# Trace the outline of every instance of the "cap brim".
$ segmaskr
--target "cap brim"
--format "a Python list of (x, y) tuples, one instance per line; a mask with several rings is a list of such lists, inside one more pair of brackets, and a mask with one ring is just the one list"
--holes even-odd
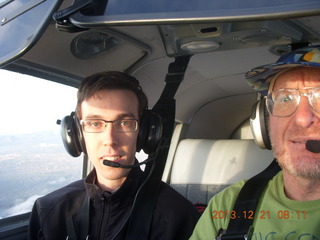
[(264, 96), (267, 96), (270, 83), (275, 76), (281, 71), (296, 67), (302, 66), (307, 67), (320, 67), (319, 63), (308, 62), (294, 63), (286, 63), (280, 62), (278, 63), (270, 64), (257, 67), (247, 72), (245, 76), (246, 80), (251, 87), (255, 90), (259, 92)]

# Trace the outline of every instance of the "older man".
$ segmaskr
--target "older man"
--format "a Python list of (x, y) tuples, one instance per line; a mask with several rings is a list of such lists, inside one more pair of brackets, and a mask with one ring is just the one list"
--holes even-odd
[[(269, 115), (269, 134), (273, 152), (282, 170), (269, 181), (259, 199), (257, 207), (254, 212), (253, 230), (252, 239), (320, 239), (320, 101), (320, 46), (302, 48), (283, 55), (276, 63), (256, 68), (247, 73), (247, 80), (252, 87), (264, 96)], [(236, 213), (232, 212), (235, 202), (240, 191), (246, 181), (243, 180), (227, 188), (212, 198), (206, 210), (197, 224), (191, 239), (214, 239), (222, 229), (227, 229), (230, 219), (244, 213)], [(225, 217), (218, 219), (214, 219), (212, 213), (216, 211), (223, 211)]]

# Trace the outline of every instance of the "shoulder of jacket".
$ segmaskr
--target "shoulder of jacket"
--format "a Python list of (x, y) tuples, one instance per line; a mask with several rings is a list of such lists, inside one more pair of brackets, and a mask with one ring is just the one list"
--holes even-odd
[(68, 185), (58, 189), (44, 196), (37, 199), (36, 202), (38, 206), (42, 209), (47, 208), (51, 208), (55, 206), (63, 203), (72, 199), (80, 198), (81, 197), (85, 194), (86, 190), (84, 185), (83, 180), (78, 180)]

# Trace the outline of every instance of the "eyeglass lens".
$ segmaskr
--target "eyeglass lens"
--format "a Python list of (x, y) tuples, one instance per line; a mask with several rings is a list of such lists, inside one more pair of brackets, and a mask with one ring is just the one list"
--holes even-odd
[[(274, 91), (267, 96), (267, 108), (270, 114), (274, 116), (284, 117), (292, 115), (296, 110), (300, 102), (301, 96), (308, 96), (310, 106), (317, 112), (320, 113), (320, 88), (305, 88), (303, 89), (281, 89)], [(300, 90), (304, 90), (303, 92)]]
[(95, 133), (103, 132), (105, 129), (107, 125), (107, 123), (112, 123), (114, 129), (118, 132), (132, 132), (137, 130), (137, 120), (131, 119), (121, 119), (113, 121), (98, 120), (94, 119), (88, 119), (90, 120), (86, 120), (82, 121), (83, 127), (84, 132)]

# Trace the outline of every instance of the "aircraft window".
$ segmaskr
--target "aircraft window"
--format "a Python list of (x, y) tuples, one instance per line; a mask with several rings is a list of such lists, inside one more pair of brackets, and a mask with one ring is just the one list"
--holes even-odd
[(202, 18), (216, 18), (229, 16), (234, 17), (244, 16), (248, 15), (257, 16), (266, 14), (267, 15), (278, 13), (285, 14), (299, 13), (304, 11), (311, 12), (319, 6), (319, 0), (290, 0), (290, 2), (283, 0), (262, 0), (258, 1), (252, 0), (246, 0), (242, 1), (236, 0), (221, 1), (203, 0), (188, 0), (187, 5), (184, 0), (165, 0), (161, 1), (147, 0), (142, 1), (138, 0), (109, 0), (106, 7), (104, 15), (107, 21), (113, 20), (118, 21), (129, 19), (136, 20), (149, 19), (152, 21), (163, 19), (178, 20), (178, 18), (187, 18), (191, 19)]
[(60, 135), (60, 126), (56, 124), (57, 119), (61, 119), (68, 114), (75, 108), (76, 100), (76, 89), (69, 86), (37, 78), (2, 70), (0, 70), (0, 84), (1, 88), (0, 101), (1, 116), (0, 121), (0, 190), (0, 219), (24, 213), (30, 211), (36, 198), (43, 195), (82, 177), (82, 156), (76, 158), (70, 157), (64, 148)]
[(124, 14), (147, 13), (158, 13), (162, 12), (166, 13), (171, 12), (191, 12), (200, 11), (217, 10), (215, 9), (224, 10), (249, 9), (261, 8), (275, 6), (284, 6), (292, 4), (292, 5), (301, 3), (301, 0), (291, 0), (290, 4), (286, 1), (273, 0), (265, 1), (259, 1), (245, 0), (247, 1), (229, 0), (227, 3), (223, 1), (200, 0), (189, 0), (187, 4), (181, 4), (185, 1), (181, 0), (172, 1), (170, 0), (159, 1), (147, 0), (142, 1), (136, 0), (109, 0), (107, 6), (105, 15), (112, 14)]
[(88, 28), (89, 26), (96, 27), (121, 24), (131, 25), (148, 24), (184, 23), (192, 23), (208, 21), (212, 21), (218, 23), (224, 22), (261, 20), (270, 19), (281, 19), (286, 18), (311, 16), (318, 13), (320, 4), (319, 0), (289, 0), (263, 0), (259, 1), (253, 0), (246, 0), (242, 1), (236, 0), (221, 1), (203, 0), (188, 0), (186, 5), (186, 0), (177, 0), (173, 1), (169, 0), (158, 1), (150, 0), (106, 0), (101, 2), (100, 9), (93, 14), (87, 15), (84, 13), (76, 13), (70, 16), (71, 22), (76, 22), (78, 27)]

